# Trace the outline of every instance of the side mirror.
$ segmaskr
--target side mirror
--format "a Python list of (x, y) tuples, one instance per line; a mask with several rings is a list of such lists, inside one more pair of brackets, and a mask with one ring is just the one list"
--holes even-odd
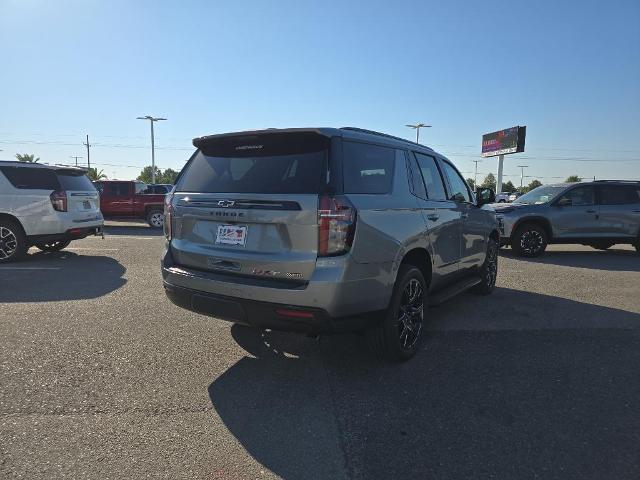
[(495, 193), (492, 189), (488, 188), (476, 188), (476, 202), (479, 207), (486, 204), (495, 203)]
[(572, 205), (572, 201), (570, 198), (564, 197), (559, 200), (556, 205), (559, 206), (570, 206)]

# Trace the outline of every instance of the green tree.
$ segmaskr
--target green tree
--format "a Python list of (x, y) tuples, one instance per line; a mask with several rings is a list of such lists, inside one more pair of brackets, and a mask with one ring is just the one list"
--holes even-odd
[(574, 183), (581, 182), (582, 180), (582, 178), (577, 175), (570, 175), (565, 181), (565, 183)]
[(95, 181), (103, 179), (106, 179), (107, 177), (103, 170), (97, 170), (97, 168), (89, 168), (87, 172), (87, 175), (90, 180)]
[(508, 182), (503, 183), (502, 188), (502, 192), (511, 193), (515, 192), (516, 190), (516, 188), (511, 181), (506, 181)]
[(472, 190), (475, 190), (475, 183), (474, 179), (470, 178), (467, 178), (466, 181), (469, 186)]
[(34, 154), (16, 154), (15, 156), (19, 162), (30, 163), (36, 163), (40, 160), (39, 156), (37, 159)]
[(160, 183), (170, 184), (174, 184), (175, 181), (179, 173), (171, 168), (167, 168), (162, 174), (161, 181)]
[[(145, 166), (142, 170), (140, 174), (136, 179), (145, 183), (152, 183), (152, 173), (153, 171), (151, 166)], [(155, 167), (156, 182), (162, 182), (162, 171), (157, 167)]]
[(535, 179), (534, 180), (530, 182), (528, 186), (526, 187), (526, 191), (530, 191), (538, 187), (544, 185), (539, 180)]
[(493, 190), (496, 191), (496, 180), (495, 176), (491, 173), (489, 173), (485, 178), (480, 187), (489, 188)]

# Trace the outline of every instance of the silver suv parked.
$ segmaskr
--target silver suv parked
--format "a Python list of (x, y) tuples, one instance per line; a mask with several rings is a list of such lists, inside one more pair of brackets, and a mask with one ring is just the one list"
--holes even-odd
[(507, 205), (498, 204), (494, 205), (500, 226), (501, 244), (510, 244), (516, 254), (527, 257), (534, 257), (542, 254), (549, 243), (567, 243), (582, 244), (605, 250), (615, 244), (632, 244), (640, 253), (640, 182), (608, 180), (591, 182), (550, 185), (541, 186), (524, 195)]
[(480, 189), (478, 201), (452, 163), (429, 148), (396, 137), (355, 128), (332, 129), (320, 128), (253, 131), (195, 138), (196, 151), (178, 177), (174, 191), (165, 198), (166, 249), (162, 262), (165, 292), (176, 305), (212, 316), (256, 327), (311, 333), (367, 330), (371, 345), (379, 354), (402, 361), (415, 353), (423, 333), (424, 308), (473, 287), (478, 293), (489, 294), (496, 283), (499, 234), (494, 212), (482, 204), (494, 201), (493, 191)]

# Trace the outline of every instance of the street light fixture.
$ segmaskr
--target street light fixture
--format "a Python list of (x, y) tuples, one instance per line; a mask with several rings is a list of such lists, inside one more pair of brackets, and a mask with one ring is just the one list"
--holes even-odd
[(155, 156), (154, 133), (154, 123), (158, 121), (163, 121), (167, 118), (155, 117), (149, 115), (141, 117), (137, 117), (137, 119), (142, 120), (149, 120), (151, 127), (151, 141), (152, 163), (152, 183), (154, 184), (156, 183), (155, 160)]
[(421, 123), (417, 123), (419, 124), (406, 124), (407, 127), (412, 128), (416, 130), (416, 143), (419, 143), (419, 134), (420, 128), (429, 128), (432, 126)]

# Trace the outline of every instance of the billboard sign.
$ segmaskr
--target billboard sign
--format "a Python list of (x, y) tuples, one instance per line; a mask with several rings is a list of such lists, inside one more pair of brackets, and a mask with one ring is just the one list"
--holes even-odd
[(515, 153), (524, 152), (526, 131), (526, 127), (517, 126), (506, 129), (486, 134), (482, 136), (482, 157), (488, 157)]

